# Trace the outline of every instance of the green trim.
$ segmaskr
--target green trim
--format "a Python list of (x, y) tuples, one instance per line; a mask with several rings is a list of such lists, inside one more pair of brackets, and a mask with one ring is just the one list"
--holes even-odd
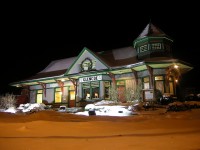
[[(64, 77), (57, 77), (59, 78), (53, 77), (49, 77), (51, 78), (45, 78), (39, 79), (29, 80), (17, 82), (16, 82), (9, 84), (13, 86), (16, 85), (20, 84), (24, 84), (28, 83), (26, 84), (32, 83), (32, 85), (38, 85), (37, 81), (38, 82), (51, 80), (55, 80), (54, 81), (57, 79), (62, 78)], [(44, 84), (47, 84), (56, 83), (52, 81), (50, 82)]]
[(138, 71), (142, 71), (147, 70), (147, 68), (145, 64), (140, 66), (134, 67), (133, 68), (134, 70), (138, 72)]
[[(54, 88), (59, 88), (59, 86), (58, 87), (50, 87), (45, 89), (54, 89)], [(40, 89), (34, 89), (29, 91), (35, 91), (35, 90), (40, 90)], [(69, 87), (70, 85), (67, 85), (62, 87)], [(36, 85), (31, 85), (31, 86), (36, 86)], [(42, 90), (42, 89), (41, 90)]]
[[(120, 80), (116, 80), (116, 86), (119, 87), (117, 86), (122, 86), (126, 87), (126, 79), (118, 79)], [(123, 81), (124, 83), (124, 85), (118, 85), (118, 82), (120, 82)]]
[(108, 68), (111, 68), (103, 61), (94, 53), (90, 50), (88, 48), (84, 47), (82, 51), (81, 51), (76, 59), (66, 72), (65, 72), (64, 76), (67, 76), (69, 72), (74, 66), (80, 58), (85, 51), (89, 52), (90, 53), (98, 60)]
[(151, 37), (148, 36), (144, 37), (137, 39), (133, 41), (133, 47), (135, 48), (137, 44), (138, 43), (148, 41), (154, 39), (156, 39), (161, 40), (162, 38), (162, 40), (165, 39), (169, 40), (169, 41), (173, 42), (173, 40), (167, 37), (162, 37), (164, 36), (158, 37), (160, 36), (155, 37)]
[(109, 72), (111, 70), (104, 70), (102, 71), (88, 72), (83, 73), (83, 72), (75, 74), (69, 75), (67, 76), (70, 78), (74, 78), (79, 79), (81, 77), (91, 76), (98, 75), (106, 75), (108, 71)]

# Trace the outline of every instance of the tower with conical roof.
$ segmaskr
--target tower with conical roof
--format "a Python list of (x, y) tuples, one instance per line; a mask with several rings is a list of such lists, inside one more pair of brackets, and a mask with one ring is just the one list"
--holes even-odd
[(138, 59), (142, 59), (154, 57), (168, 57), (172, 56), (172, 52), (171, 52), (173, 40), (161, 30), (150, 22), (144, 29), (141, 33), (133, 42), (133, 47), (137, 50), (138, 58)]

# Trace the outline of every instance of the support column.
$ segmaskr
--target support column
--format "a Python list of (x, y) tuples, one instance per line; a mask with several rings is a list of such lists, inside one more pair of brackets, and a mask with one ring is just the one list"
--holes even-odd
[(174, 90), (174, 94), (177, 95), (177, 85), (181, 77), (181, 73), (180, 68), (176, 67), (173, 65), (169, 66), (166, 70), (166, 75), (165, 80), (166, 78), (166, 85), (169, 84), (169, 78), (172, 77), (173, 79)]
[(148, 72), (149, 72), (150, 80), (150, 89), (154, 90), (153, 91), (153, 100), (155, 101), (156, 100), (155, 93), (154, 79), (153, 76), (153, 68), (147, 65), (146, 64), (147, 68)]
[(154, 85), (153, 72), (153, 68), (147, 65), (146, 64), (147, 68), (148, 72), (149, 72), (150, 78), (150, 89), (154, 89)]
[(116, 82), (115, 75), (113, 73), (109, 72), (108, 73), (108, 74), (112, 80), (114, 88), (116, 88)]
[(44, 90), (44, 94), (46, 98), (46, 83), (39, 82), (37, 83), (41, 85), (43, 90)]
[(136, 86), (138, 86), (138, 78), (137, 71), (135, 71), (135, 70), (131, 68), (132, 72), (134, 75), (136, 83)]
[(71, 81), (75, 88), (75, 101), (76, 103), (77, 91), (77, 79), (69, 78), (70, 82)]
[(60, 80), (56, 80), (56, 81), (61, 89), (62, 95), (64, 91), (64, 82), (63, 82)]

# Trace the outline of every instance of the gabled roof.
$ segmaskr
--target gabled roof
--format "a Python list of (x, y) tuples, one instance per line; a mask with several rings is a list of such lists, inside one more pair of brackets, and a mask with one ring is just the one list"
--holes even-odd
[(49, 72), (61, 70), (67, 70), (72, 64), (76, 58), (77, 57), (71, 57), (69, 58), (57, 60), (52, 61), (45, 69), (38, 73), (40, 73)]
[(30, 77), (23, 80), (24, 82), (27, 81), (32, 80), (43, 79), (48, 78), (59, 77), (64, 76), (64, 74), (74, 61), (77, 58), (75, 57), (71, 57), (69, 58), (57, 60), (55, 60), (51, 62), (50, 63), (45, 69), (39, 72), (33, 76)]
[(105, 62), (111, 67), (117, 66), (121, 66), (135, 63), (138, 61), (137, 58), (137, 53), (135, 49), (131, 46), (127, 47), (115, 49), (108, 51), (98, 52), (97, 55)]
[(100, 65), (101, 63), (101, 69), (107, 69), (110, 67), (105, 63), (107, 62), (102, 61), (100, 57), (97, 54), (86, 47), (84, 47), (83, 50), (82, 50), (74, 61), (73, 63), (66, 72), (65, 75), (79, 73), (80, 71), (81, 70), (77, 68), (81, 66), (80, 65), (84, 59), (85, 60), (88, 57), (92, 57), (97, 59), (99, 62)]
[(148, 25), (147, 23), (147, 25), (141, 33), (137, 38), (138, 40), (138, 38), (142, 38), (148, 36), (167, 36), (163, 31), (154, 25), (150, 22)]
[(64, 73), (65, 73), (67, 69), (62, 69), (64, 70), (59, 70), (48, 72), (40, 72), (35, 75), (28, 78), (26, 80), (40, 79), (43, 78), (56, 77), (64, 75)]

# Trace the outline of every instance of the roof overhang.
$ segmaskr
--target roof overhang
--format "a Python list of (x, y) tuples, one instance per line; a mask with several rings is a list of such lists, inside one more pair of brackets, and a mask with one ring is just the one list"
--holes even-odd
[(141, 71), (147, 70), (147, 66), (149, 66), (154, 69), (163, 69), (177, 66), (180, 71), (180, 73), (185, 73), (191, 70), (192, 69), (194, 68), (189, 64), (185, 62), (179, 60), (173, 59), (172, 60), (156, 61), (145, 61), (130, 65), (114, 67), (112, 69), (110, 72), (114, 74), (120, 74), (129, 73), (133, 72), (133, 70), (138, 72)]
[(134, 71), (138, 72), (141, 71), (147, 70), (147, 66), (148, 66), (154, 69), (166, 69), (171, 67), (175, 67), (175, 65), (179, 69), (181, 74), (185, 73), (194, 68), (189, 64), (185, 62), (175, 59), (169, 59), (167, 60), (157, 60), (147, 61), (143, 61), (136, 63), (123, 66), (112, 67), (106, 70), (102, 70), (86, 72), (81, 72), (76, 74), (66, 75), (66, 77), (63, 73), (63, 75), (50, 77), (27, 80), (19, 82), (13, 83), (10, 85), (14, 86), (29, 85), (27, 86), (33, 85), (37, 85), (42, 82), (43, 83), (47, 84), (51, 83), (55, 83), (57, 79), (58, 80), (65, 81), (70, 80), (70, 78), (77, 79), (81, 77), (88, 76), (104, 74), (108, 74), (108, 72), (115, 74), (122, 74), (131, 73)]
[(68, 77), (64, 77), (63, 75), (61, 76), (57, 76), (45, 78), (34, 79), (32, 80), (26, 80), (18, 82), (16, 82), (9, 85), (19, 87), (27, 85), (28, 86), (34, 85), (38, 85), (40, 83), (38, 82), (46, 84), (53, 83), (54, 83), (57, 81), (55, 80), (66, 81), (70, 79)]

